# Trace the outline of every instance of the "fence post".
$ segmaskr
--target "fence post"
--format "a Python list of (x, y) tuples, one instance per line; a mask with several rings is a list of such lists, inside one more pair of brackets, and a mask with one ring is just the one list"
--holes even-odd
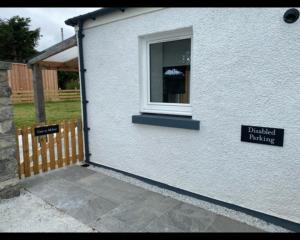
[(44, 97), (43, 80), (42, 71), (39, 65), (38, 64), (34, 64), (32, 65), (33, 75), (33, 83), (34, 95), (34, 99), (36, 115), (36, 122), (37, 122), (41, 123), (46, 121), (46, 115), (45, 108)]

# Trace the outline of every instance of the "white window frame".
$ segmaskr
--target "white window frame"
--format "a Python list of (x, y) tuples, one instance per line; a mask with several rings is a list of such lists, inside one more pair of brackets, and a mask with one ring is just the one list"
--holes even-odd
[[(193, 43), (192, 30), (191, 26), (186, 28), (178, 29), (170, 31), (156, 33), (139, 37), (140, 51), (140, 77), (141, 81), (140, 88), (140, 101), (141, 103), (140, 112), (145, 113), (169, 114), (172, 115), (181, 115), (190, 116), (192, 115), (191, 96), (192, 77), (193, 51)], [(184, 39), (191, 39), (191, 58), (190, 71), (189, 94), (189, 104), (179, 103), (170, 103), (150, 102), (150, 62), (149, 45), (155, 43), (173, 41)]]

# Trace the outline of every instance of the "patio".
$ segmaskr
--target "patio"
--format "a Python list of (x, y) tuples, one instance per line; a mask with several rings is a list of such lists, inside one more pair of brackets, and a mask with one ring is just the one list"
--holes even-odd
[(248, 225), (208, 211), (203, 209), (151, 191), (147, 190), (98, 172), (77, 165), (60, 169), (40, 175), (29, 178), (22, 182), (22, 186), (33, 195), (43, 200), (68, 216), (70, 216), (93, 230), (100, 232), (260, 232), (261, 230)]

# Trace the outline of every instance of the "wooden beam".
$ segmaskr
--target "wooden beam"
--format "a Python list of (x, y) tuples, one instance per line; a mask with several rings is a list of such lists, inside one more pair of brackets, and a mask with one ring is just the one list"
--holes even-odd
[(42, 69), (49, 70), (64, 71), (74, 72), (78, 72), (79, 71), (78, 68), (66, 67), (50, 67), (44, 68), (46, 67), (41, 67)]
[(54, 55), (77, 45), (77, 41), (76, 36), (74, 36), (72, 37), (67, 39), (47, 49), (42, 53), (37, 56), (36, 56), (29, 60), (27, 64), (29, 65), (29, 66), (38, 62), (42, 61), (42, 60)]
[(40, 67), (44, 68), (45, 69), (65, 70), (68, 71), (78, 71), (78, 59), (76, 58), (74, 59), (72, 59), (66, 62), (59, 62), (47, 61), (43, 61), (39, 62)]
[(65, 62), (66, 65), (73, 65), (78, 67), (78, 57), (75, 58)]
[(36, 117), (36, 122), (39, 123), (45, 123), (46, 121), (45, 105), (44, 100), (44, 94), (43, 85), (42, 72), (40, 67), (38, 64), (34, 64), (32, 67), (33, 82), (34, 98), (35, 109)]

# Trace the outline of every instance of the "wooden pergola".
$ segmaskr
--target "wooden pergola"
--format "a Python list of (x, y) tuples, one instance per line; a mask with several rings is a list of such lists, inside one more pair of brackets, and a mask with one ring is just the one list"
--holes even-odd
[(46, 121), (45, 105), (44, 100), (44, 94), (42, 74), (42, 69), (48, 69), (64, 71), (78, 71), (79, 68), (78, 63), (78, 57), (77, 40), (75, 34), (74, 36), (52, 46), (44, 51), (38, 55), (32, 58), (27, 62), (27, 66), (32, 69), (33, 75), (34, 105), (35, 103), (36, 121), (38, 123), (45, 123)]

